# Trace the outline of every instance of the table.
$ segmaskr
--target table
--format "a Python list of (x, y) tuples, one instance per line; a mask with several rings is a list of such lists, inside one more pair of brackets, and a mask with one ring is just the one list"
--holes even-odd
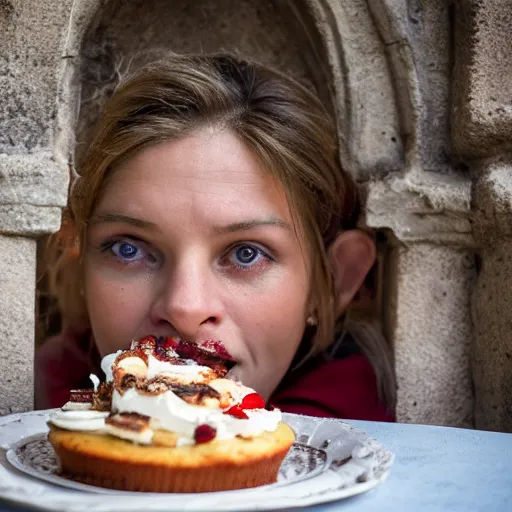
[[(512, 434), (420, 425), (394, 424), (349, 420), (348, 422), (367, 432), (396, 454), (396, 458), (387, 481), (365, 494), (342, 501), (301, 510), (320, 512), (395, 512), (400, 511), (423, 512), (484, 512), (512, 512)], [(26, 511), (27, 510), (0, 503), (0, 512)]]

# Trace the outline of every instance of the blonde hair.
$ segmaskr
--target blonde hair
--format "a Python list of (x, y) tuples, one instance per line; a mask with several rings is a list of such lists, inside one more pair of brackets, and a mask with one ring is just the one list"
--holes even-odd
[[(121, 83), (104, 108), (91, 144), (79, 171), (81, 177), (71, 191), (63, 230), (52, 238), (48, 252), (50, 287), (57, 300), (64, 325), (87, 324), (87, 312), (80, 292), (81, 271), (80, 256), (83, 252), (86, 227), (107, 179), (124, 161), (141, 149), (159, 142), (177, 139), (206, 125), (219, 125), (232, 131), (248, 146), (261, 161), (265, 169), (281, 182), (286, 192), (296, 229), (300, 230), (311, 262), (311, 302), (315, 305), (318, 322), (310, 354), (319, 353), (332, 343), (336, 321), (333, 296), (333, 281), (327, 258), (327, 249), (340, 231), (355, 228), (360, 212), (358, 195), (354, 181), (340, 168), (335, 127), (319, 99), (299, 83), (273, 70), (226, 55), (170, 55), (165, 61), (149, 65)], [(382, 335), (357, 340), (374, 365), (382, 398), (391, 408), (394, 403), (394, 382), (388, 346)]]

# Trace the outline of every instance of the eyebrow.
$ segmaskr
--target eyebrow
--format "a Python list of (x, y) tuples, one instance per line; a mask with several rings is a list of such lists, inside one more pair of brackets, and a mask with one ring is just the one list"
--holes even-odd
[(290, 225), (282, 219), (274, 217), (259, 220), (257, 219), (239, 222), (231, 224), (224, 226), (218, 226), (214, 227), (214, 232), (217, 234), (223, 234), (249, 230), (260, 227), (269, 226), (277, 227), (292, 231), (292, 229)]
[[(250, 230), (255, 228), (268, 226), (281, 228), (292, 232), (290, 224), (279, 218), (275, 217), (270, 217), (266, 219), (256, 219), (238, 222), (223, 226), (215, 226), (213, 229), (216, 234), (224, 234)], [(160, 231), (157, 225), (149, 221), (122, 214), (106, 212), (98, 214), (93, 216), (90, 223), (93, 225), (104, 223), (123, 223), (131, 225), (135, 227)]]
[(104, 223), (123, 223), (131, 225), (135, 227), (154, 230), (160, 231), (159, 230), (158, 226), (152, 222), (125, 215), (116, 213), (107, 213), (98, 214), (93, 216), (90, 223), (92, 225)]

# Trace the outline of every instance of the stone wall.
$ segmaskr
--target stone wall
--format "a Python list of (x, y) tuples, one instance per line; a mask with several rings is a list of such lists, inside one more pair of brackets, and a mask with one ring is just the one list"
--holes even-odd
[(26, 365), (33, 351), (35, 238), (58, 229), (70, 175), (99, 109), (121, 73), (165, 52), (233, 50), (281, 68), (313, 87), (336, 117), (343, 165), (359, 181), (367, 202), (363, 223), (382, 232), (387, 245), (381, 256), (382, 319), (394, 348), (399, 387), (398, 421), (512, 430), (512, 349), (506, 332), (512, 318), (507, 306), (512, 270), (506, 251), (511, 243), (512, 182), (509, 178), (512, 114), (507, 86), (512, 79), (512, 38), (506, 33), (512, 22), (512, 5), (507, 1), (333, 0), (190, 0), (130, 2), (110, 1), (0, 0), (0, 92), (5, 106), (0, 112), (0, 245), (8, 256), (2, 260), (0, 327), (2, 338), (9, 340), (6, 364), (0, 367), (0, 414), (33, 407), (30, 384), (21, 398), (13, 392), (17, 378), (31, 383), (32, 369)]

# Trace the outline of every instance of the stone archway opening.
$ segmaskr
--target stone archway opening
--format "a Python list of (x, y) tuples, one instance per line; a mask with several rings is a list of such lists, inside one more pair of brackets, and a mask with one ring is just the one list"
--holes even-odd
[(232, 52), (274, 67), (293, 76), (307, 86), (316, 90), (327, 105), (332, 104), (328, 87), (329, 79), (325, 76), (326, 62), (319, 62), (319, 58), (298, 19), (296, 10), (291, 10), (287, 3), (274, 0), (221, 0), (217, 2), (177, 0), (170, 2), (166, 0), (152, 0), (141, 2), (126, 2), (112, 0), (99, 10), (85, 34), (81, 50), (79, 71), (81, 87), (80, 112), (78, 119), (76, 156), (79, 161), (82, 148), (86, 146), (90, 127), (94, 125), (102, 104), (109, 96), (122, 75), (156, 59), (164, 57), (167, 52), (186, 53)]

